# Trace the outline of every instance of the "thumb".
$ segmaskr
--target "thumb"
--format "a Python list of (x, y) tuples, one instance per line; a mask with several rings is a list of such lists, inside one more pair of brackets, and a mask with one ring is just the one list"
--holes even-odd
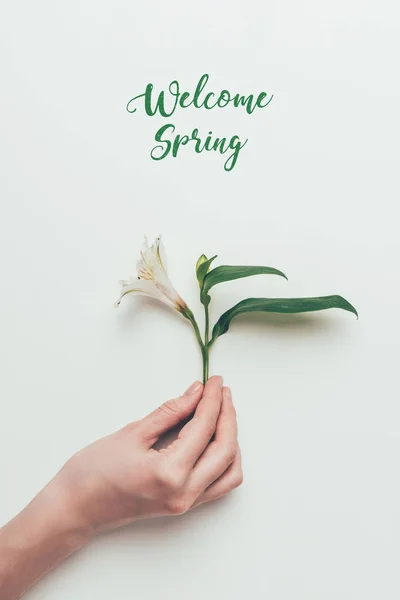
[(189, 417), (195, 410), (202, 397), (204, 387), (202, 383), (195, 381), (183, 395), (177, 398), (169, 400), (148, 415), (141, 419), (137, 424), (137, 433), (142, 436), (149, 448), (153, 446), (160, 436)]

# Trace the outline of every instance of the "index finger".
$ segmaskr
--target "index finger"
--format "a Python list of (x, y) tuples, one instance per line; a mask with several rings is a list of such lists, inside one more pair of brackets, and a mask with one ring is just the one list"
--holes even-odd
[(220, 413), (222, 402), (222, 377), (218, 376), (214, 376), (209, 379), (205, 385), (203, 395), (190, 422), (183, 427), (175, 443), (173, 451), (177, 453), (177, 459), (183, 463), (188, 468), (192, 468), (209, 443), (215, 432), (218, 418)]

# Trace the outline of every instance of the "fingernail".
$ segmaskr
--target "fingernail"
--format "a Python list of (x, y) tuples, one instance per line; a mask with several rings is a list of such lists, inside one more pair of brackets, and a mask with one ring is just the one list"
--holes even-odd
[(184, 395), (190, 395), (195, 393), (199, 391), (202, 385), (200, 381), (196, 381), (185, 391)]
[(222, 389), (223, 384), (223, 380), (222, 376), (221, 376), (216, 375), (211, 378), (213, 379), (218, 383), (219, 387), (221, 387)]
[(231, 388), (228, 386), (223, 387), (225, 395), (228, 400), (232, 400), (232, 395)]

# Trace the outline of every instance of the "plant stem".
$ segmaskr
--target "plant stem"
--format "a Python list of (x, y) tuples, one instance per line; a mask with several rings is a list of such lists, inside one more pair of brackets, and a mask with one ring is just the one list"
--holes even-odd
[(206, 304), (204, 304), (205, 316), (205, 335), (204, 337), (205, 341), (205, 345), (207, 345), (209, 341), (209, 312), (208, 303)]
[(186, 318), (190, 321), (192, 325), (198, 342), (201, 350), (203, 362), (203, 383), (205, 384), (208, 379), (209, 361), (209, 354), (208, 347), (204, 343), (201, 337), (201, 334), (197, 323), (193, 313), (188, 307), (184, 313), (183, 313)]
[(199, 328), (195, 318), (191, 310), (187, 308), (184, 314), (192, 324), (196, 337), (201, 348), (205, 347), (204, 346), (203, 340), (202, 340)]
[(207, 382), (209, 375), (209, 351), (208, 347), (209, 337), (209, 302), (204, 303), (205, 319), (204, 347), (202, 352), (203, 356), (203, 383)]
[(203, 362), (203, 383), (204, 385), (207, 381), (209, 376), (209, 354), (208, 347), (204, 346), (202, 350)]

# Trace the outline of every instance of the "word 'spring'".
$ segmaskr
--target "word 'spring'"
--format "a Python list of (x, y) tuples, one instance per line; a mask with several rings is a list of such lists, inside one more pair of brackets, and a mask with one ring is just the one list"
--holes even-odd
[(172, 134), (175, 130), (174, 124), (166, 124), (159, 129), (155, 135), (155, 140), (166, 145), (164, 146), (158, 145), (153, 148), (150, 154), (153, 160), (162, 160), (171, 153), (173, 157), (177, 157), (180, 146), (184, 146), (193, 141), (195, 152), (200, 154), (204, 151), (218, 151), (222, 154), (226, 154), (230, 149), (232, 152), (227, 158), (224, 164), (224, 170), (231, 171), (234, 167), (238, 158), (240, 150), (245, 146), (248, 140), (243, 143), (240, 142), (239, 136), (235, 135), (229, 140), (226, 138), (212, 138), (212, 131), (210, 131), (204, 143), (198, 135), (198, 128), (193, 129), (191, 136), (185, 135), (176, 135), (174, 141), (167, 140), (162, 137), (170, 128)]

